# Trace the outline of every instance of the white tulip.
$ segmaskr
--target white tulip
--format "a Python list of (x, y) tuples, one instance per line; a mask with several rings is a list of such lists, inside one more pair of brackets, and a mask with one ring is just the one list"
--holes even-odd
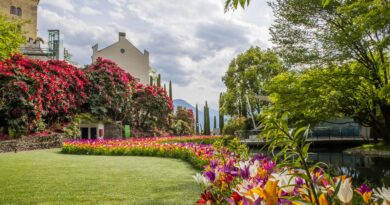
[(211, 182), (205, 177), (202, 174), (198, 173), (194, 176), (193, 177), (197, 183), (198, 184), (205, 187), (206, 188), (210, 186), (211, 186)]
[(338, 197), (341, 202), (345, 203), (349, 203), (352, 199), (353, 195), (353, 191), (351, 186), (350, 179), (348, 178), (343, 181), (339, 182), (340, 183), (341, 183), (339, 191), (337, 194)]
[(382, 205), (390, 205), (390, 188), (389, 188), (381, 187), (383, 188), (378, 188), (373, 190), (373, 192), (375, 200), (382, 199), (383, 199), (383, 201)]
[(256, 176), (258, 172), (259, 164), (260, 163), (256, 160), (253, 165), (250, 165), (249, 168), (250, 177), (252, 177), (252, 178)]

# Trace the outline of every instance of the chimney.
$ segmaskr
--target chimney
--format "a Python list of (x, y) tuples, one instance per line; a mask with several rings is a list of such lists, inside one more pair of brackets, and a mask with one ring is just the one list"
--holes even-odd
[(148, 64), (149, 64), (149, 53), (145, 48), (144, 51), (144, 55), (146, 59)]
[(121, 39), (125, 39), (126, 37), (126, 33), (124, 32), (119, 32), (119, 42)]
[(92, 47), (93, 53), (93, 54), (97, 53), (98, 49), (98, 44), (96, 44)]

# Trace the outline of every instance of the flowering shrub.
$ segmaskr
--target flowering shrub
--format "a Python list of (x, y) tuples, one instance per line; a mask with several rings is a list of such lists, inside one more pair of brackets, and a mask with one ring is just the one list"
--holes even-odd
[(132, 97), (133, 102), (132, 113), (132, 123), (134, 127), (142, 131), (149, 131), (157, 129), (155, 128), (163, 129), (167, 129), (169, 125), (169, 115), (173, 109), (173, 104), (171, 99), (167, 95), (166, 91), (160, 87), (154, 86), (145, 86), (141, 84), (137, 84), (135, 91)]
[(65, 62), (59, 61), (43, 61), (24, 58), (20, 55), (13, 55), (11, 58), (0, 62), (0, 94), (1, 98), (0, 107), (0, 118), (1, 123), (9, 133), (21, 134), (36, 131), (39, 126), (44, 127), (42, 122), (43, 118), (47, 123), (64, 121), (69, 116), (77, 112), (80, 105), (84, 103), (87, 98), (83, 88), (90, 82), (84, 76), (83, 72), (70, 65)]
[(175, 116), (174, 116), (171, 124), (171, 128), (173, 129), (175, 135), (181, 136), (185, 135), (189, 135), (194, 133), (194, 115), (192, 110), (191, 109), (187, 109), (179, 106), (176, 111)]
[(127, 73), (112, 61), (100, 58), (98, 58), (93, 64), (84, 70), (85, 74), (91, 83), (86, 89), (86, 93), (88, 94), (89, 98), (88, 102), (85, 107), (87, 111), (100, 118), (108, 118), (114, 121), (126, 121), (130, 117), (132, 105), (131, 104), (131, 98), (136, 81), (131, 75)]

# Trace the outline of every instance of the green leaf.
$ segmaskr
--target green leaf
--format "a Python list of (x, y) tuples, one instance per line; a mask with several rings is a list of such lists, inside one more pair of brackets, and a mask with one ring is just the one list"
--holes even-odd
[(332, 1), (333, 0), (322, 0), (322, 5), (324, 8), (328, 6)]

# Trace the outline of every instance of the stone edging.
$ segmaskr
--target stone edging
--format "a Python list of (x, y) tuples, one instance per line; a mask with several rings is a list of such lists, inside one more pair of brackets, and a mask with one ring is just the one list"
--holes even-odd
[(368, 150), (356, 148), (351, 148), (353, 149), (348, 149), (343, 151), (344, 153), (354, 155), (368, 156), (373, 157), (389, 157), (390, 159), (390, 151), (371, 150)]
[(0, 141), (0, 153), (11, 152), (25, 151), (29, 150), (44, 149), (57, 148), (62, 147), (62, 138), (63, 138), (61, 134), (55, 133), (55, 134), (47, 136), (25, 136), (18, 139), (2, 141)]

